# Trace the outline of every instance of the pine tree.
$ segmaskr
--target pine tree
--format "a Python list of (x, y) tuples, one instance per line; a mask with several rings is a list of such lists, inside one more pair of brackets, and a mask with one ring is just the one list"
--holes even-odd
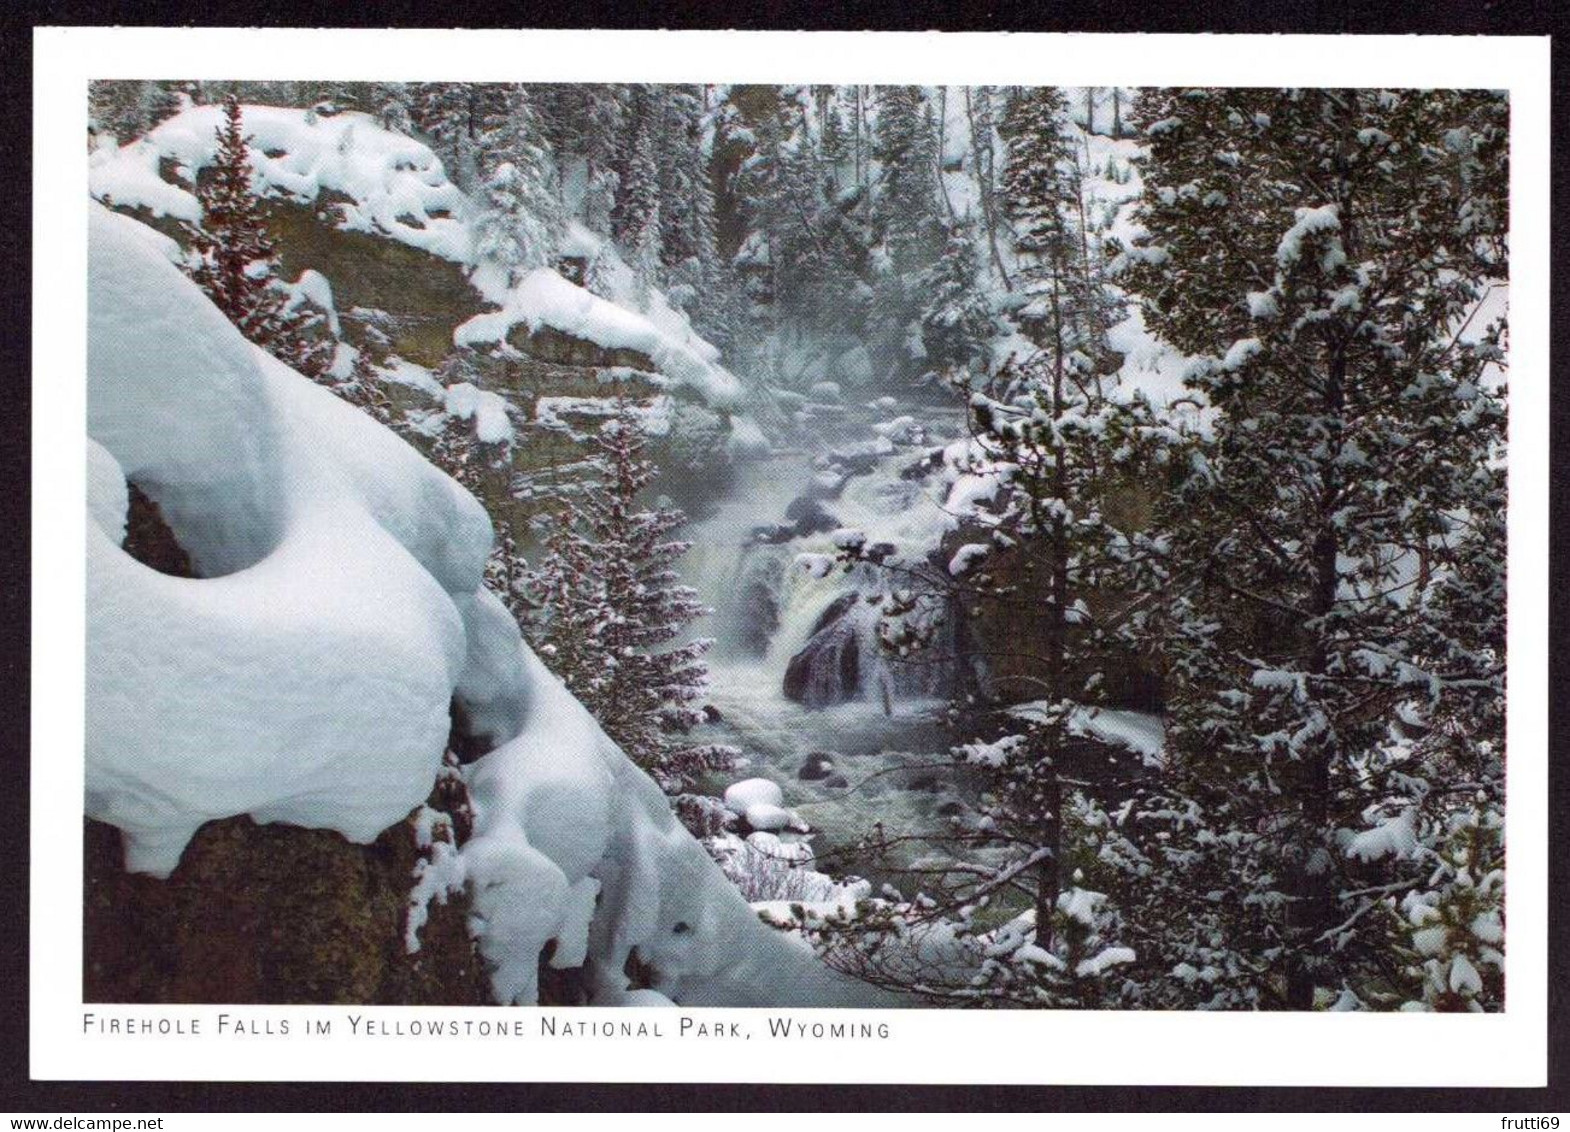
[(1026, 325), (1042, 325), (1048, 317), (1054, 287), (1060, 297), (1070, 285), (1072, 276), (1069, 266), (1075, 243), (1070, 202), (1079, 199), (1073, 176), (1074, 162), (1066, 131), (1067, 103), (1061, 91), (1048, 87), (1012, 88), (1006, 98), (1000, 130), (1007, 149), (998, 195), (1001, 208), (1011, 227), (1021, 293), (1021, 316)]
[(628, 93), (625, 87), (612, 85), (606, 86), (596, 84), (585, 88), (579, 148), (585, 163), (586, 184), (583, 205), (583, 222), (593, 232), (608, 239), (613, 235), (612, 219), (617, 203), (620, 181), (618, 172), (628, 109)]
[(629, 113), (632, 135), (618, 179), (616, 206), (611, 219), (613, 234), (636, 278), (644, 300), (657, 281), (662, 240), (662, 218), (659, 176), (655, 148), (657, 120), (654, 94), (645, 88), (637, 92)]
[(962, 371), (983, 359), (996, 326), (989, 304), (983, 292), (971, 226), (958, 221), (952, 228), (943, 256), (927, 274), (922, 289), (930, 296), (921, 316), (922, 339), (928, 365), (938, 372)]
[(214, 164), (197, 179), (196, 195), (202, 211), (201, 225), (190, 232), (197, 261), (191, 277), (248, 339), (310, 377), (322, 373), (331, 362), (330, 344), (307, 336), (307, 314), (291, 303), (290, 296), (276, 281), (277, 253), (258, 198), (251, 189), (252, 168), (238, 100), (231, 95), (224, 100), (224, 123), (217, 132), (218, 148)]
[(472, 192), (477, 182), (477, 118), (475, 102), (479, 91), (473, 84), (442, 82), (414, 84), (411, 112), (414, 126), (426, 136), (452, 182), (464, 192)]
[(819, 135), (819, 151), (827, 176), (836, 191), (845, 179), (845, 166), (853, 157), (853, 147), (851, 134), (846, 118), (846, 113), (837, 88), (827, 88), (827, 93), (823, 99), (822, 122)]
[(564, 225), (557, 186), (555, 164), (528, 90), (518, 83), (493, 91), (482, 119), (478, 141), (479, 164), (485, 207), (475, 224), (476, 252), (482, 259), (505, 268), (512, 285), (530, 270), (553, 263)]
[(945, 222), (939, 207), (937, 138), (931, 114), (920, 87), (898, 86), (879, 89), (873, 155), (880, 165), (869, 208), (871, 236), (879, 250), (873, 265), (873, 354), (884, 362), (886, 376), (904, 381), (926, 370), (919, 319), (924, 297), (920, 286), (926, 272), (939, 260), (945, 245)]
[(144, 80), (95, 80), (89, 84), (89, 132), (99, 137), (113, 137), (118, 145), (128, 144), (148, 132), (179, 109), (179, 101), (161, 84)]
[(970, 137), (970, 165), (976, 187), (983, 225), (992, 262), (999, 278), (1009, 290), (1014, 286), (1000, 254), (1001, 224), (995, 141), (996, 127), (992, 87), (964, 88), (965, 104)]
[(703, 638), (673, 645), (687, 626), (707, 612), (692, 589), (681, 584), (673, 565), (691, 545), (669, 537), (686, 520), (680, 512), (666, 507), (644, 508), (637, 497), (654, 480), (654, 465), (643, 455), (646, 444), (635, 411), (623, 400), (615, 417), (595, 436), (593, 461), (601, 477), (558, 514), (547, 536), (541, 566), (527, 577), (535, 610), (525, 627), (544, 660), (632, 759), (651, 773), (669, 793), (678, 793), (705, 771), (727, 768), (736, 752), (724, 746), (684, 744), (679, 737), (705, 718), (699, 703), (707, 688), (707, 670), (702, 658), (713, 642)]
[[(1506, 104), (1500, 96), (1474, 92), (1196, 90), (1144, 94), (1138, 107), (1150, 144), (1140, 221), (1148, 233), (1124, 257), (1151, 326), (1184, 351), (1207, 358), (1190, 380), (1218, 414), (1164, 520), (1170, 549), (1159, 628), (1172, 663), (1173, 782), (1131, 846), (1168, 891), (1169, 957), (1185, 949), (1218, 973), (1203, 993), (1217, 1005), (1444, 1005), (1443, 997), (1399, 985), (1395, 949), (1405, 947), (1418, 980), (1434, 987), (1429, 961), (1445, 963), (1441, 981), (1482, 1001), (1500, 963), (1495, 872), (1502, 758), (1503, 544), (1495, 519), (1503, 503), (1502, 324), (1463, 333), (1491, 280), (1505, 277)], [(1204, 893), (1223, 870), (1245, 885), (1234, 900), (1207, 903)], [(1479, 928), (1470, 941), (1458, 910), (1480, 908)]]
[(383, 127), (392, 132), (408, 135), (414, 133), (413, 114), (413, 101), (409, 84), (400, 82), (373, 83), (369, 95), (369, 108), (377, 117)]
[(881, 166), (872, 212), (875, 235), (885, 247), (893, 274), (903, 279), (915, 279), (936, 260), (943, 247), (944, 220), (940, 214), (937, 188), (938, 162), (935, 127), (921, 87), (893, 86), (879, 89), (874, 156)]
[(717, 281), (717, 256), (713, 197), (702, 140), (704, 112), (699, 87), (661, 87), (656, 157), (660, 180), (661, 216), (661, 280), (670, 302), (693, 315), (708, 304)]

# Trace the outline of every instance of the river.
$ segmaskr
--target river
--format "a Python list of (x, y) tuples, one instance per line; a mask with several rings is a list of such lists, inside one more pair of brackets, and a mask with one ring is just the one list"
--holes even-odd
[[(973, 790), (953, 771), (948, 752), (955, 739), (945, 726), (949, 700), (942, 673), (934, 666), (889, 666), (876, 640), (877, 608), (864, 598), (888, 589), (889, 579), (870, 567), (830, 568), (837, 528), (854, 528), (903, 548), (933, 546), (946, 521), (938, 482), (909, 473), (930, 452), (959, 437), (962, 421), (957, 406), (901, 415), (887, 400), (866, 406), (828, 407), (801, 432), (807, 439), (798, 447), (747, 462), (705, 514), (682, 533), (694, 545), (680, 563), (683, 577), (713, 610), (693, 631), (716, 641), (709, 655), (712, 703), (720, 718), (702, 729), (703, 738), (735, 744), (747, 762), (734, 772), (705, 784), (718, 792), (728, 780), (765, 776), (781, 786), (786, 804), (810, 824), (819, 870), (888, 880), (887, 862), (907, 864), (927, 850), (901, 837), (940, 829), (973, 799)], [(867, 840), (897, 842), (884, 856), (862, 847)], [(796, 682), (796, 699), (785, 694), (788, 674)], [(815, 652), (791, 664), (812, 642)]]

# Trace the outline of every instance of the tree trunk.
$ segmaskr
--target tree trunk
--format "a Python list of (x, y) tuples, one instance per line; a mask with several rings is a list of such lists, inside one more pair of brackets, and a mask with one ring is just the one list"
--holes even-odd
[[(1294, 1010), (1312, 1010), (1315, 989), (1318, 984), (1316, 955), (1319, 937), (1333, 925), (1335, 902), (1328, 862), (1324, 860), (1330, 837), (1331, 764), (1338, 754), (1331, 739), (1304, 753), (1298, 800), (1299, 824), (1295, 837), (1291, 890), (1296, 902), (1288, 914), (1290, 952), (1287, 964), (1287, 1006)], [(1314, 582), (1310, 603), (1315, 639), (1307, 668), (1313, 676), (1324, 676), (1329, 668), (1330, 644), (1324, 620), (1334, 609), (1340, 580), (1338, 562), (1341, 537), (1333, 518), (1339, 503), (1341, 480), (1335, 462), (1340, 450), (1339, 438), (1333, 436), (1323, 465), (1316, 537), (1311, 551)], [(1338, 351), (1329, 364), (1324, 395), (1326, 416), (1334, 422), (1344, 410), (1346, 372), (1344, 358)]]
[[(1054, 452), (1051, 497), (1059, 503), (1052, 513), (1050, 543), (1051, 565), (1046, 657), (1048, 690), (1054, 707), (1062, 703), (1066, 693), (1067, 623), (1066, 613), (1069, 587), (1067, 533), (1061, 509), (1068, 489), (1066, 455), (1061, 445)], [(1053, 938), (1053, 917), (1061, 885), (1062, 826), (1061, 821), (1062, 788), (1059, 763), (1063, 746), (1061, 721), (1049, 724), (1045, 754), (1049, 779), (1044, 789), (1041, 845), (1050, 855), (1037, 866), (1036, 945), (1050, 950)], [(1059, 282), (1061, 259), (1054, 269), (1052, 283), (1053, 345), (1053, 420), (1058, 420), (1064, 412), (1065, 355)]]
[(991, 257), (1006, 290), (1012, 292), (1014, 288), (999, 251), (996, 209), (993, 150), (989, 124), (986, 138), (981, 137), (974, 111), (971, 87), (964, 88), (967, 119), (970, 129), (972, 154), (976, 167), (975, 171), (979, 187), (979, 199)]

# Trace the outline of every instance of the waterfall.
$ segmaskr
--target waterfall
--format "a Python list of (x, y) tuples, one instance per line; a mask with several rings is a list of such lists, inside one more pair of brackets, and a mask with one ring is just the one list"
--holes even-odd
[(815, 709), (857, 701), (880, 705), (887, 715), (899, 699), (948, 699), (969, 673), (955, 660), (963, 637), (956, 610), (943, 610), (931, 646), (906, 661), (889, 656), (879, 639), (883, 597), (903, 580), (882, 567), (863, 562), (848, 569), (826, 566), (835, 553), (833, 530), (850, 526), (907, 546), (938, 546), (946, 519), (926, 485), (906, 473), (920, 450), (878, 439), (818, 453), (799, 451), (778, 454), (745, 464), (727, 496), (688, 535), (693, 544), (682, 571), (713, 608), (699, 632), (716, 640), (710, 659), (717, 681), (742, 673), (750, 687), (773, 684), (773, 695)]

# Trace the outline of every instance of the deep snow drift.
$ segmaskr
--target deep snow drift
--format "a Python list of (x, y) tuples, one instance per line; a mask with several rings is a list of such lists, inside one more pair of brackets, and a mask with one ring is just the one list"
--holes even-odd
[[(524, 645), (510, 616), (480, 584), (492, 530), (478, 502), (389, 431), (249, 344), (169, 261), (167, 242), (139, 223), (94, 206), (90, 234), (87, 813), (125, 831), (129, 868), (167, 876), (200, 823), (232, 814), (335, 830), (364, 843), (423, 803), (440, 766), (454, 697), (473, 728), (498, 746), (467, 769), (477, 811), (474, 835), (442, 877), (472, 885), (476, 931), (499, 1002), (534, 1002), (538, 955), (550, 939), (560, 967), (591, 961), (594, 1003), (865, 1005), (868, 991), (825, 970), (798, 941), (765, 927), (699, 846), (676, 822), (661, 791), (623, 755)], [(157, 503), (202, 577), (184, 580), (156, 573), (121, 550), (129, 479)], [(624, 969), (632, 949), (653, 972), (655, 991), (629, 991)]]

